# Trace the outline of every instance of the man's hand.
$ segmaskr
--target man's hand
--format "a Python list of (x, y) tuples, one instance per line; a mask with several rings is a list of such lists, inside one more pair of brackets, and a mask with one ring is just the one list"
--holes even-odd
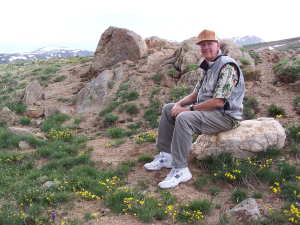
[(175, 117), (182, 112), (186, 111), (190, 111), (189, 108), (183, 107), (179, 104), (177, 102), (173, 107), (171, 111), (172, 118), (173, 117)]

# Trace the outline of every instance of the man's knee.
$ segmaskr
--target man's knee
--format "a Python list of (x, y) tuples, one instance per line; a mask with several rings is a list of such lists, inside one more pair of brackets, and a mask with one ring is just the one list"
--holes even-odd
[(182, 112), (176, 116), (176, 122), (183, 123), (189, 123), (191, 120), (191, 116), (190, 112), (186, 111), (187, 112)]
[(174, 105), (174, 103), (167, 103), (169, 104), (165, 104), (162, 109), (162, 112), (165, 113), (170, 114), (172, 109)]

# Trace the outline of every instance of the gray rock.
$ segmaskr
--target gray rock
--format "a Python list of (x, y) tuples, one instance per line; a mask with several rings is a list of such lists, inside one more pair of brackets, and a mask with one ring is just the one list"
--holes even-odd
[(239, 217), (239, 222), (240, 220), (245, 221), (256, 220), (262, 217), (255, 199), (251, 198), (247, 198), (249, 199), (246, 199), (237, 205), (233, 208), (227, 211), (225, 214), (231, 218), (232, 221), (234, 219), (231, 217)]
[(13, 133), (17, 135), (24, 135), (33, 136), (33, 135), (32, 131), (26, 128), (14, 127), (8, 127), (8, 130)]
[(260, 118), (252, 120), (246, 120), (242, 121), (239, 127), (225, 132), (221, 132), (215, 135), (200, 135), (196, 141), (193, 145), (193, 152), (196, 156), (197, 159), (202, 159), (208, 156), (212, 155), (216, 155), (222, 152), (227, 152), (232, 153), (233, 157), (242, 158), (253, 157), (255, 153), (259, 152), (264, 151), (269, 147), (273, 147), (282, 148), (284, 145), (286, 137), (285, 130), (278, 121), (273, 118)]
[(42, 186), (44, 188), (50, 188), (50, 187), (59, 185), (61, 182), (57, 181), (49, 181), (45, 182)]
[(97, 76), (97, 78), (93, 80), (89, 83), (79, 92), (77, 96), (76, 107), (76, 111), (79, 113), (97, 111), (99, 111), (99, 107), (104, 103), (105, 97), (108, 93), (110, 89), (109, 88), (108, 86), (110, 81), (112, 81), (114, 76), (114, 72), (111, 70), (105, 70)]
[(199, 46), (196, 45), (196, 40), (194, 37), (183, 42), (182, 41), (182, 45), (176, 50), (174, 54), (175, 60), (174, 64), (175, 68), (179, 70), (182, 73), (186, 73), (189, 65), (194, 64), (199, 64), (201, 60), (201, 55)]
[(30, 145), (25, 141), (20, 141), (19, 143), (19, 147), (21, 150), (25, 150), (30, 149)]
[(35, 80), (32, 82), (26, 87), (25, 92), (23, 99), (24, 104), (28, 105), (32, 105), (36, 102), (43, 99), (43, 89), (37, 80)]
[(11, 111), (8, 107), (5, 107), (0, 110), (0, 120), (5, 121), (6, 123), (11, 125), (16, 123), (17, 119), (17, 117), (15, 113)]
[(95, 75), (109, 68), (115, 64), (122, 61), (127, 60), (136, 61), (142, 57), (147, 54), (147, 47), (145, 41), (137, 34), (132, 31), (125, 29), (114, 27), (109, 27), (102, 35), (97, 47), (94, 57), (94, 59), (90, 69), (90, 73)]

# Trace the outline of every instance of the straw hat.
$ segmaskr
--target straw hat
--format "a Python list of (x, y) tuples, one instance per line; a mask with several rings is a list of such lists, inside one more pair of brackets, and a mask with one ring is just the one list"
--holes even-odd
[(205, 29), (198, 35), (197, 40), (198, 38), (198, 40), (196, 44), (198, 44), (198, 45), (203, 41), (214, 41), (219, 42), (219, 41), (214, 31), (209, 30)]

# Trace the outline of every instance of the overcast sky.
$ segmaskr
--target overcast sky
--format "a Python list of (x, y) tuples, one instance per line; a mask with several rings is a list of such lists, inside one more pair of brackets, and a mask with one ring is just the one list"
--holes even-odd
[(59, 46), (95, 50), (101, 35), (110, 25), (129, 29), (144, 37), (157, 36), (169, 40), (181, 41), (197, 35), (204, 28), (215, 30), (220, 38), (226, 38), (238, 36), (255, 35), (266, 41), (278, 40), (300, 36), (300, 0), (271, 0), (251, 0), (247, 1), (237, 0), (155, 0), (148, 1), (138, 0), (87, 0), (83, 1), (69, 0), (7, 0), (1, 2), (0, 13), (0, 52), (16, 52), (29, 51), (46, 46)]

